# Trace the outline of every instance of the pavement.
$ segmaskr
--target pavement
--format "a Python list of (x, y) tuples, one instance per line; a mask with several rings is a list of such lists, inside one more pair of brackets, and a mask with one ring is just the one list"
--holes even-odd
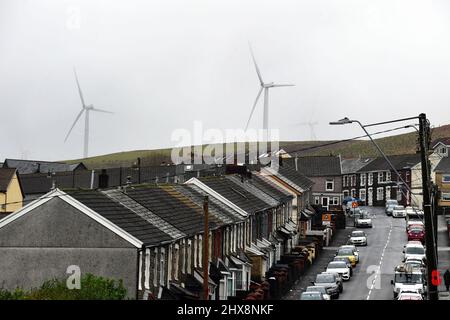
[[(401, 263), (403, 246), (407, 243), (407, 238), (405, 230), (405, 220), (401, 218), (393, 218), (385, 215), (384, 208), (380, 207), (364, 207), (373, 217), (373, 228), (361, 229), (365, 231), (368, 237), (368, 247), (358, 247), (360, 257), (360, 261), (353, 270), (353, 275), (350, 280), (345, 282), (343, 292), (338, 299), (342, 300), (393, 300), (393, 294), (391, 282), (393, 278), (394, 267)], [(348, 236), (356, 228), (348, 224), (347, 228), (336, 233), (334, 238), (329, 247), (324, 247), (319, 257), (312, 266), (283, 299), (290, 300), (298, 300), (302, 291), (315, 279), (316, 274), (324, 271), (328, 263), (333, 259), (335, 252), (340, 245), (346, 244)]]

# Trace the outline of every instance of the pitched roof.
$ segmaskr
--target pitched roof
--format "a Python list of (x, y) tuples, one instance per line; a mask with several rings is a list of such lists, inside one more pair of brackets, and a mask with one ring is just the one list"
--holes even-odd
[(439, 171), (445, 173), (450, 173), (450, 157), (443, 157), (439, 162), (434, 171)]
[(252, 184), (250, 179), (241, 179), (239, 175), (233, 174), (235, 175), (227, 175), (226, 178), (234, 183), (238, 186), (239, 186), (243, 188), (247, 191), (266, 203), (270, 206), (272, 207), (276, 207), (281, 204), (278, 200), (274, 199), (273, 197), (266, 193), (261, 189)]
[(268, 204), (243, 188), (241, 186), (237, 185), (225, 177), (221, 176), (222, 177), (201, 177), (197, 179), (234, 204), (248, 213), (255, 213), (272, 207)]
[(4, 160), (3, 167), (10, 168), (17, 168), (19, 174), (25, 174), (41, 172), (44, 173), (50, 172), (54, 172), (73, 171), (79, 169), (87, 169), (82, 162), (73, 164), (69, 164), (65, 163), (34, 160), (8, 159)]
[(315, 183), (306, 176), (305, 176), (300, 167), (296, 168), (299, 170), (296, 170), (295, 166), (290, 165), (289, 162), (285, 162), (283, 159), (283, 163), (278, 169), (278, 174), (288, 179), (293, 182), (304, 190), (308, 190)]
[[(188, 235), (202, 233), (204, 229), (204, 220), (202, 208), (193, 202), (187, 197), (177, 191), (173, 185), (148, 185), (127, 189), (126, 195), (135, 200), (155, 214)], [(218, 221), (212, 217), (209, 220), (209, 228), (214, 229), (218, 227)]]
[(84, 190), (82, 191), (70, 191), (66, 192), (71, 196), (127, 232), (143, 242), (146, 246), (157, 245), (163, 242), (167, 242), (172, 241), (172, 237), (136, 214), (98, 191), (92, 190)]
[(279, 201), (284, 201), (293, 198), (292, 194), (288, 192), (282, 188), (277, 185), (269, 179), (263, 175), (253, 174), (252, 173), (251, 183), (252, 183), (263, 191)]
[(450, 146), (450, 137), (446, 137), (442, 138), (439, 138), (435, 140), (431, 143), (431, 147), (434, 148), (435, 148), (437, 144), (441, 143), (447, 146)]
[(373, 158), (353, 158), (351, 159), (342, 159), (341, 163), (342, 169), (342, 174), (347, 174), (354, 173), (358, 172), (361, 168), (365, 166), (369, 163), (375, 159)]
[[(391, 162), (396, 170), (408, 169), (416, 165), (421, 161), (420, 154), (408, 154), (404, 155), (396, 155), (388, 156), (389, 161)], [(379, 171), (384, 171), (391, 170), (391, 168), (384, 158), (385, 157), (378, 157), (365, 166), (361, 168), (358, 172)]]
[(16, 171), (16, 169), (12, 168), (0, 168), (0, 192), (6, 192), (9, 185)]
[(224, 204), (216, 198), (206, 193), (196, 186), (191, 184), (181, 184), (174, 187), (183, 194), (188, 197), (199, 206), (203, 207), (204, 196), (208, 195), (208, 201), (209, 213), (215, 216), (219, 220), (226, 224), (242, 221), (243, 219), (240, 214)]
[(306, 157), (289, 158), (283, 159), (283, 164), (286, 163), (297, 169), (298, 172), (302, 173), (305, 177), (322, 176), (334, 176), (342, 174), (341, 169), (341, 161), (339, 156), (304, 156)]

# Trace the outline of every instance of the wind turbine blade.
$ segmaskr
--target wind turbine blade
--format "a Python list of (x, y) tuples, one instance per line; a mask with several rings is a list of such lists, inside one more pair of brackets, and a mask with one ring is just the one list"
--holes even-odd
[(70, 129), (65, 138), (64, 142), (66, 142), (71, 132), (79, 119), (84, 111), (85, 111), (84, 107), (79, 113), (76, 118)]
[(286, 87), (295, 86), (295, 84), (275, 84), (270, 87)]
[(249, 41), (249, 46), (251, 54), (255, 67), (258, 77), (260, 81), (261, 87), (264, 84), (260, 71), (256, 62), (250, 42)]
[(114, 114), (113, 112), (101, 109), (95, 108), (95, 107), (90, 110), (100, 112), (104, 113), (113, 114)]
[(255, 109), (260, 96), (261, 96), (262, 90), (263, 92), (263, 87), (261, 87), (258, 93), (254, 103), (248, 120), (245, 128), (245, 131), (247, 131), (249, 123), (251, 119)]
[(85, 107), (85, 103), (81, 89), (78, 79), (75, 67), (74, 70), (74, 72), (77, 85), (79, 93), (83, 108)]

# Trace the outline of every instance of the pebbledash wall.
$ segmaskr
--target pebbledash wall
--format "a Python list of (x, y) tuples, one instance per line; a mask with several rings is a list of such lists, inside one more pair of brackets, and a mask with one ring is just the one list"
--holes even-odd
[(138, 263), (138, 251), (136, 247), (115, 233), (69, 204), (58, 198), (53, 198), (0, 228), (0, 288), (12, 290), (18, 287), (25, 289), (41, 286), (44, 281), (55, 278), (66, 279), (71, 275), (66, 273), (68, 266), (73, 265), (79, 266), (82, 274), (89, 273), (114, 279), (122, 279), (129, 298), (136, 298)]

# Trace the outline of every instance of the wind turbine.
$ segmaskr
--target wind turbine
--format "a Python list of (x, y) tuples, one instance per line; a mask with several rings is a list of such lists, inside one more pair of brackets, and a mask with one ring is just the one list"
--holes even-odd
[(248, 120), (246, 126), (245, 131), (247, 131), (249, 123), (251, 119), (259, 99), (263, 90), (264, 90), (264, 103), (263, 122), (263, 126), (264, 138), (267, 142), (268, 134), (269, 112), (269, 88), (281, 87), (296, 86), (293, 84), (276, 84), (273, 82), (264, 83), (261, 73), (255, 59), (251, 45), (249, 42), (250, 51), (255, 67), (260, 84), (261, 87), (257, 95), (254, 103)]
[(310, 121), (308, 122), (302, 122), (295, 124), (298, 126), (309, 126), (310, 132), (310, 138), (313, 142), (314, 141), (316, 140), (315, 129), (314, 131), (314, 126), (318, 125), (318, 122), (316, 121), (314, 122)]
[(78, 79), (77, 74), (74, 67), (74, 73), (82, 105), (82, 109), (81, 109), (66, 136), (64, 142), (66, 142), (68, 138), (74, 127), (84, 112), (85, 112), (85, 120), (84, 143), (84, 151), (83, 155), (85, 159), (88, 157), (89, 134), (89, 115), (90, 111), (113, 114), (113, 112), (108, 111), (96, 108), (91, 104), (86, 106), (84, 99)]

